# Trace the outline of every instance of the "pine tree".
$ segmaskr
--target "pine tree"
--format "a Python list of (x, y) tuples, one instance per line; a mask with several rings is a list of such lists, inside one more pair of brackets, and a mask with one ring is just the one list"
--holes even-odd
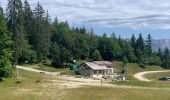
[(139, 63), (141, 63), (143, 58), (142, 56), (144, 55), (145, 47), (144, 40), (141, 33), (140, 35), (139, 33), (139, 37), (136, 42), (136, 50), (135, 54), (137, 58)]
[(158, 55), (161, 59), (162, 61), (163, 59), (163, 52), (161, 48), (159, 48), (158, 51)]
[(136, 44), (136, 39), (134, 33), (131, 39), (131, 45), (135, 50)]
[(137, 40), (137, 48), (141, 50), (143, 53), (145, 49), (145, 45), (144, 40), (141, 33), (140, 35), (139, 33), (139, 38)]
[(3, 15), (3, 11), (1, 7), (0, 8), (0, 38), (1, 36), (0, 43), (0, 78), (2, 77), (6, 77), (11, 75), (12, 71), (11, 62), (12, 53), (11, 48), (12, 41), (11, 37), (11, 33), (7, 30), (7, 27), (4, 16)]
[(165, 48), (164, 55), (165, 56), (162, 58), (167, 59), (170, 57), (170, 53), (168, 48)]
[(116, 38), (116, 34), (113, 32), (112, 31), (111, 37), (114, 41)]
[(146, 53), (148, 54), (152, 54), (152, 38), (150, 34), (149, 34), (147, 38), (146, 45)]
[(27, 34), (27, 38), (30, 44), (32, 42), (31, 39), (32, 41), (31, 36), (33, 32), (33, 26), (32, 28), (33, 24), (33, 13), (27, 0), (24, 1), (23, 10), (23, 20), (24, 18), (23, 22), (25, 33)]
[(34, 34), (32, 38), (33, 38), (33, 44), (36, 51), (39, 59), (41, 63), (42, 62), (46, 61), (48, 53), (48, 52), (50, 45), (50, 29), (49, 18), (48, 11), (45, 17), (45, 12), (39, 2), (38, 3), (34, 11)]
[(44, 27), (43, 25), (44, 29), (44, 32), (43, 32), (45, 36), (44, 43), (44, 48), (45, 52), (44, 52), (46, 56), (48, 55), (50, 46), (51, 46), (51, 41), (50, 40), (51, 36), (51, 32), (50, 21), (51, 20), (49, 14), (47, 10), (44, 22)]
[(166, 48), (164, 52), (163, 63), (163, 67), (167, 69), (170, 69), (170, 53), (168, 48)]
[(13, 65), (16, 65), (18, 63), (18, 59), (22, 54), (23, 49), (25, 45), (25, 34), (23, 24), (22, 4), (21, 0), (8, 0), (7, 14), (8, 28), (11, 33), (12, 33), (12, 37), (13, 43), (14, 41), (12, 48), (13, 46)]
[(94, 60), (99, 61), (97, 60), (102, 60), (102, 58), (100, 52), (97, 50), (95, 50), (92, 54), (91, 58)]

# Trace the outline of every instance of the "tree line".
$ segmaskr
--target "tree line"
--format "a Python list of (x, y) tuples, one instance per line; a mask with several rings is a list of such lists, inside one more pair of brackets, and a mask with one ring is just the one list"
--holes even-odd
[(0, 76), (3, 77), (11, 75), (12, 69), (11, 65), (15, 66), (19, 63), (23, 63), (26, 61), (29, 63), (45, 63), (49, 60), (51, 60), (54, 67), (62, 67), (66, 63), (70, 63), (73, 59), (80, 60), (108, 60), (110, 61), (115, 60), (119, 61), (126, 60), (126, 62), (134, 63), (138, 63), (142, 65), (161, 65), (165, 68), (169, 68), (170, 62), (170, 54), (168, 48), (164, 49), (166, 50), (160, 48), (157, 53), (152, 51), (152, 38), (150, 33), (145, 41), (143, 38), (141, 33), (137, 39), (134, 34), (131, 39), (124, 39), (120, 37), (116, 37), (115, 33), (113, 33), (109, 37), (105, 32), (101, 37), (95, 34), (92, 27), (89, 31), (84, 27), (78, 28), (80, 27), (70, 27), (67, 21), (63, 22), (58, 21), (57, 16), (53, 22), (52, 22), (47, 10), (46, 12), (38, 1), (36, 7), (32, 10), (29, 4), (26, 0), (22, 3), (21, 0), (8, 0), (8, 4), (7, 9), (5, 17), (2, 9), (0, 6), (0, 68)]

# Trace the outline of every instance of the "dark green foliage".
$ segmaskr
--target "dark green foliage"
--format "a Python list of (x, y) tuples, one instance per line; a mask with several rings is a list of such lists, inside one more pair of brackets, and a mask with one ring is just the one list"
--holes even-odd
[(23, 24), (23, 17), (22, 4), (21, 0), (8, 0), (7, 14), (8, 28), (9, 30), (12, 34), (12, 38), (13, 42), (14, 42), (12, 47), (13, 51), (13, 65), (17, 64), (18, 60), (18, 59), (22, 54), (23, 49), (26, 44), (25, 38), (25, 34)]
[(99, 37), (98, 46), (98, 50), (99, 50), (101, 54), (103, 59), (108, 60), (112, 60), (113, 58), (113, 47), (114, 47), (112, 42), (111, 39), (110, 39), (105, 35), (107, 34), (103, 34), (103, 35), (100, 39)]
[(134, 33), (131, 39), (131, 45), (134, 49), (136, 46), (136, 39)]
[(0, 78), (3, 77), (7, 77), (11, 75), (12, 73), (11, 60), (10, 60), (12, 57), (12, 52), (10, 46), (11, 48), (12, 43), (11, 39), (11, 35), (9, 31), (7, 29), (6, 23), (4, 18), (2, 9), (0, 6)]
[(158, 52), (158, 56), (162, 59), (160, 60), (163, 60), (163, 52), (161, 48), (159, 48)]
[(163, 61), (162, 65), (164, 68), (169, 69), (170, 69), (170, 53), (168, 48), (166, 48), (164, 52), (163, 58), (162, 63)]
[(141, 56), (141, 63), (145, 65), (161, 65), (161, 61), (160, 57), (155, 54), (150, 55), (144, 54)]
[(128, 54), (128, 58), (129, 62), (134, 63), (138, 60), (137, 59), (134, 53), (135, 52), (129, 52)]
[(137, 42), (136, 46), (137, 44), (137, 49), (138, 49), (142, 52), (144, 52), (145, 48), (145, 45), (144, 40), (141, 33), (140, 35), (139, 33), (139, 39), (138, 37)]
[(27, 1), (27, 0), (24, 1), (23, 10), (23, 22), (24, 28), (26, 35), (27, 38), (29, 43), (32, 43), (32, 38), (31, 37), (33, 33), (33, 27), (32, 27), (34, 23), (32, 22), (34, 21), (33, 18), (33, 13), (28, 2)]
[(99, 51), (97, 50), (95, 50), (92, 54), (91, 59), (95, 60), (96, 61), (102, 60), (102, 58)]
[(141, 63), (143, 59), (145, 48), (144, 40), (142, 36), (142, 34), (140, 34), (139, 37), (136, 42), (135, 51), (136, 56), (138, 60), (138, 63)]
[(125, 66), (128, 62), (128, 60), (126, 56), (124, 56), (122, 60), (122, 61)]
[(21, 57), (19, 58), (18, 62), (21, 63), (26, 63), (24, 62), (32, 63), (36, 63), (37, 61), (37, 56), (36, 52), (30, 49), (24, 49), (22, 53), (23, 53)]
[(38, 3), (34, 11), (34, 30), (33, 34), (34, 33), (31, 37), (31, 38), (33, 42), (34, 43), (32, 43), (37, 53), (38, 59), (41, 61), (39, 62), (44, 62), (46, 61), (49, 50), (50, 44), (50, 31), (49, 18), (48, 11), (45, 17), (45, 12), (39, 2)]
[(152, 38), (150, 34), (149, 34), (146, 41), (146, 53), (150, 55), (151, 53), (152, 55)]

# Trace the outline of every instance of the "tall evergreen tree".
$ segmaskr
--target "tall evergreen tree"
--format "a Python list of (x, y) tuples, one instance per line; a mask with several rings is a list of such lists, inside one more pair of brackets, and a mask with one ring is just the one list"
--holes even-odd
[(170, 57), (170, 53), (168, 48), (165, 48), (164, 55), (164, 59), (168, 59)]
[(137, 40), (137, 48), (141, 50), (143, 53), (145, 49), (145, 45), (144, 40), (141, 33), (140, 35), (139, 33), (139, 38)]
[(12, 55), (11, 46), (12, 43), (11, 36), (10, 32), (7, 30), (7, 27), (4, 16), (3, 15), (3, 11), (1, 7), (0, 8), (0, 39), (1, 37), (0, 42), (0, 78), (2, 77), (6, 77), (10, 75), (11, 75), (12, 72), (11, 67), (11, 59)]
[(146, 53), (148, 54), (152, 54), (152, 38), (150, 34), (149, 34), (146, 41)]
[(7, 14), (8, 28), (11, 33), (12, 33), (12, 37), (13, 43), (14, 41), (12, 48), (13, 46), (13, 65), (16, 65), (18, 61), (18, 59), (22, 54), (23, 49), (25, 45), (25, 34), (23, 24), (23, 17), (22, 4), (21, 0), (8, 0)]
[(113, 32), (112, 31), (111, 38), (115, 40), (116, 38), (116, 34)]
[(32, 41), (31, 36), (33, 32), (33, 26), (32, 28), (33, 24), (33, 13), (27, 0), (24, 1), (23, 10), (23, 16), (24, 22), (23, 20), (24, 28), (24, 29), (27, 35), (27, 38), (31, 44), (31, 39)]
[(135, 53), (139, 63), (141, 63), (143, 58), (142, 56), (144, 55), (145, 46), (143, 36), (142, 38), (142, 34), (139, 34), (139, 37), (136, 42), (136, 52)]
[(163, 52), (161, 48), (159, 48), (158, 51), (158, 55), (161, 59), (162, 61), (163, 59)]
[(49, 33), (50, 34), (49, 21), (49, 17), (48, 12), (46, 16), (45, 17), (45, 12), (39, 2), (38, 2), (36, 7), (34, 11), (34, 34), (32, 38), (33, 38), (33, 44), (36, 51), (39, 59), (41, 63), (42, 62), (46, 61), (47, 57), (50, 44), (49, 41), (50, 41), (50, 37)]
[(167, 69), (170, 69), (170, 53), (168, 48), (166, 48), (164, 52), (163, 63), (163, 65), (162, 66)]
[(136, 39), (134, 33), (133, 36), (131, 38), (131, 45), (135, 50), (136, 44)]

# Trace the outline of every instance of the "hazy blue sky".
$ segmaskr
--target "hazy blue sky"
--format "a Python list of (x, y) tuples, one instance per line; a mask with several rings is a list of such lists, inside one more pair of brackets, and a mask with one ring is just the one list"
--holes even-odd
[[(70, 24), (72, 26), (84, 26), (88, 28), (93, 27), (96, 33), (100, 35), (101, 34), (105, 32), (109, 34), (113, 32), (117, 33), (116, 34), (126, 38), (131, 36), (133, 32), (134, 33), (142, 33), (143, 35), (147, 35), (148, 33), (152, 34), (152, 37), (156, 39), (162, 38), (166, 38), (170, 39), (170, 0), (28, 0), (33, 9), (34, 8), (38, 1), (42, 4), (45, 10), (47, 10), (48, 9), (52, 19), (54, 19), (56, 15), (57, 17), (58, 15), (59, 20), (63, 21), (67, 20)], [(0, 1), (0, 5), (4, 8), (6, 8), (7, 2), (7, 0), (2, 0)]]

